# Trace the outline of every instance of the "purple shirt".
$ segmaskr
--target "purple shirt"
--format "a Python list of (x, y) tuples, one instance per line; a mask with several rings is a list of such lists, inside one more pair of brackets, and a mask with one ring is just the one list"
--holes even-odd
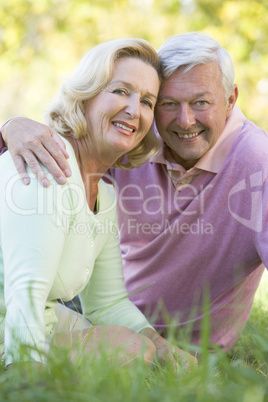
[(151, 321), (157, 330), (172, 326), (181, 331), (192, 331), (192, 342), (199, 344), (203, 313), (204, 293), (210, 298), (211, 340), (226, 350), (232, 347), (237, 340), (247, 320), (253, 301), (254, 296), (264, 269), (262, 262), (268, 267), (268, 137), (266, 133), (244, 117), (239, 108), (235, 107), (217, 143), (193, 168), (187, 171), (173, 161), (164, 144), (161, 154), (139, 168), (128, 171), (119, 169), (111, 170), (117, 193), (119, 224), (126, 285), (131, 299)]

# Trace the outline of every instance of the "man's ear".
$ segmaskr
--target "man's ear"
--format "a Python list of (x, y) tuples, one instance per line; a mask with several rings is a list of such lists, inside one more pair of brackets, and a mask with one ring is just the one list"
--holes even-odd
[(238, 96), (238, 88), (236, 84), (234, 84), (234, 87), (227, 101), (227, 118), (230, 115), (236, 103)]

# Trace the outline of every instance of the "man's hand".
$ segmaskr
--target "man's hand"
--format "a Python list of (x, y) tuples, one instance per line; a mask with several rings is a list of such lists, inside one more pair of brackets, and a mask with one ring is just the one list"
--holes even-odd
[(141, 329), (140, 334), (147, 336), (148, 338), (152, 340), (156, 347), (157, 358), (162, 365), (168, 364), (172, 364), (173, 368), (178, 372), (183, 371), (188, 371), (192, 368), (197, 366), (198, 362), (196, 358), (190, 354), (184, 351), (176, 346), (169, 343), (166, 339), (162, 337), (155, 331), (149, 328), (146, 328), (142, 330)]
[(15, 117), (7, 122), (2, 128), (2, 132), (3, 138), (8, 147), (10, 153), (19, 174), (25, 184), (30, 184), (30, 178), (26, 171), (25, 163), (28, 165), (37, 178), (40, 183), (46, 188), (50, 183), (48, 178), (43, 171), (39, 163), (40, 162), (45, 166), (59, 184), (66, 184), (66, 177), (71, 176), (71, 170), (67, 160), (69, 156), (65, 148), (65, 144), (58, 135), (56, 131), (43, 124), (34, 121), (27, 118), (19, 117)]

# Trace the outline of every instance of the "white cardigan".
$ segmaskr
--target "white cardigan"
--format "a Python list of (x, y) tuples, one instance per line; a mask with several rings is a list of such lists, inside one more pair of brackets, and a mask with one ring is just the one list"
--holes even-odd
[[(90, 210), (87, 204), (84, 186), (72, 147), (65, 139), (72, 175), (64, 186), (60, 186), (51, 178), (50, 188), (43, 188), (31, 173), (31, 184), (26, 186), (21, 182), (8, 151), (0, 157), (0, 163), (0, 345), (6, 356), (6, 365), (18, 359), (19, 344), (27, 344), (43, 351), (46, 337), (52, 334), (57, 320), (54, 310), (58, 299), (67, 301), (80, 294), (83, 313), (92, 323), (122, 325), (137, 331), (151, 326), (141, 312), (128, 300), (123, 278), (116, 214), (116, 203), (114, 190), (100, 179), (99, 186), (99, 212), (95, 216)], [(38, 352), (32, 350), (30, 358), (37, 361), (44, 361)]]

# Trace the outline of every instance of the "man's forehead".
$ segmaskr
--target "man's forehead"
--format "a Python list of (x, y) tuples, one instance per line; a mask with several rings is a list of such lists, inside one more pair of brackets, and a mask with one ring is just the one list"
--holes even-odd
[(186, 77), (195, 75), (200, 76), (200, 74), (205, 74), (209, 75), (212, 74), (216, 74), (214, 73), (221, 75), (221, 70), (219, 65), (217, 61), (210, 61), (206, 63), (193, 64), (187, 65), (183, 65), (174, 70), (172, 74), (163, 81), (163, 83), (171, 81), (177, 78), (181, 79), (182, 80), (186, 79)]
[(183, 89), (184, 91), (189, 89), (192, 92), (203, 94), (207, 93), (211, 93), (218, 85), (221, 85), (221, 72), (217, 63), (215, 62), (211, 62), (206, 64), (199, 64), (187, 70), (185, 66), (179, 68), (169, 77), (164, 80), (161, 86), (160, 90), (159, 97), (163, 96), (167, 96), (169, 92), (178, 91)]

